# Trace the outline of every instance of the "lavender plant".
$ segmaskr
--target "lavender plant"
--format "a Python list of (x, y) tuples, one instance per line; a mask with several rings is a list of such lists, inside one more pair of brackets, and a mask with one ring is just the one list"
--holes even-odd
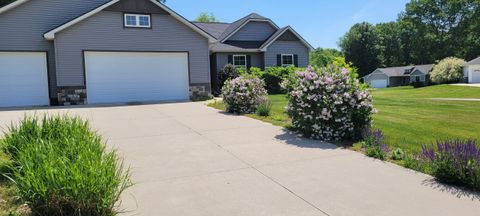
[(441, 181), (448, 183), (466, 186), (475, 190), (480, 190), (480, 150), (475, 140), (462, 140), (457, 139), (453, 140), (438, 141), (435, 149), (434, 147), (422, 146), (422, 160), (429, 164), (432, 170), (432, 174)]
[(374, 130), (370, 128), (366, 128), (363, 132), (364, 144), (363, 148), (365, 149), (365, 152), (367, 156), (383, 160), (385, 160), (388, 152), (389, 152), (389, 148), (388, 147), (384, 142), (384, 137), (383, 133), (380, 129)]
[(315, 139), (328, 140), (339, 140), (352, 138), (355, 139), (360, 138), (362, 129), (368, 126), (371, 120), (370, 115), (373, 111), (372, 98), (368, 91), (362, 88), (358, 80), (351, 77), (348, 70), (332, 66), (316, 70), (312, 67), (308, 67), (304, 72), (297, 72), (295, 79), (289, 79), (281, 85), (290, 91), (287, 95), (289, 99), (289, 103), (287, 107), (287, 113), (292, 119), (292, 124), (293, 128), (305, 135)]
[(222, 89), (222, 95), (223, 99), (227, 112), (240, 114), (245, 113), (254, 113), (259, 105), (267, 100), (267, 92), (264, 86), (265, 86), (264, 81), (255, 77), (241, 76), (234, 79), (226, 81)]

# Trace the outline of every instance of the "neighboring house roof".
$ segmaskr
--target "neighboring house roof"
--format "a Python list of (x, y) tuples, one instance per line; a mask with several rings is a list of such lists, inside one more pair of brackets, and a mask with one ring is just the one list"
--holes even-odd
[[(121, 0), (112, 0), (78, 17), (51, 30), (44, 34), (44, 37), (48, 40), (52, 40), (55, 38), (55, 34), (77, 23), (82, 21), (87, 18), (118, 2)], [(149, 0), (154, 4), (166, 11), (173, 17), (184, 24), (191, 28), (195, 31), (207, 38), (208, 38), (211, 43), (215, 42), (217, 39), (204, 30), (186, 19), (169, 8), (156, 0)]]
[(211, 35), (217, 39), (221, 36), (224, 31), (230, 26), (230, 23), (211, 22), (212, 23), (197, 22), (193, 22), (195, 25), (207, 32)]
[[(411, 73), (417, 70), (425, 74), (429, 74), (432, 69), (434, 65), (433, 64), (430, 64), (426, 65), (418, 65), (402, 66), (398, 67), (380, 68), (376, 69), (373, 73), (377, 71), (379, 71), (385, 74), (390, 77), (401, 77), (410, 76)], [(372, 73), (368, 75), (364, 77), (369, 77)]]
[(477, 58), (472, 60), (467, 63), (466, 65), (471, 65), (480, 64), (480, 57)]
[(281, 36), (286, 32), (289, 31), (293, 33), (303, 44), (311, 50), (315, 49), (312, 46), (290, 26), (286, 26), (286, 27), (279, 29), (268, 39), (264, 43), (260, 48), (263, 51)]
[(271, 20), (260, 15), (255, 13), (252, 13), (230, 24), (226, 30), (222, 33), (218, 39), (222, 42), (226, 41), (229, 38), (251, 21), (261, 21), (270, 23), (275, 29), (276, 29), (280, 28), (272, 21)]

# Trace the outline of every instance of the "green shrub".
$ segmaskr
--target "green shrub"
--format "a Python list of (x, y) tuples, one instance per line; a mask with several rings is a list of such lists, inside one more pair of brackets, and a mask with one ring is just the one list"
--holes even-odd
[(250, 74), (260, 78), (264, 80), (266, 85), (266, 88), (269, 94), (275, 94), (286, 93), (286, 92), (281, 86), (281, 84), (284, 80), (289, 78), (290, 76), (294, 76), (296, 71), (298, 71), (302, 70), (301, 68), (297, 68), (293, 66), (288, 66), (290, 67), (267, 67), (263, 72), (259, 69), (255, 68), (255, 69), (250, 68)]
[(441, 84), (446, 83), (452, 83), (460, 81), (463, 77), (463, 66), (466, 62), (462, 59), (457, 58), (453, 57), (449, 57), (442, 60), (436, 65), (434, 67), (431, 73), (430, 74), (430, 78), (432, 82)]
[(405, 156), (405, 154), (403, 150), (399, 148), (397, 148), (393, 150), (392, 153), (392, 159), (395, 160), (403, 160)]
[(425, 172), (425, 165), (418, 157), (418, 156), (410, 154), (405, 154), (404, 157), (403, 162), (403, 166), (407, 168), (421, 172)]
[(116, 152), (107, 150), (100, 136), (92, 131), (88, 123), (76, 117), (60, 116), (45, 117), (41, 119), (34, 117), (26, 117), (21, 121), (19, 126), (11, 126), (2, 143), (3, 150), (12, 160), (11, 173), (7, 175), (14, 183), (18, 189), (20, 198), (28, 204), (34, 215), (75, 215), (107, 216), (116, 214), (115, 204), (119, 199), (122, 192), (131, 185), (129, 178), (129, 171), (124, 169), (122, 160), (117, 156)]
[(411, 84), (414, 88), (418, 88), (425, 87), (425, 83), (424, 82), (420, 82), (414, 81), (416, 82), (412, 82)]
[(233, 79), (239, 76), (241, 71), (232, 64), (227, 64), (218, 72), (217, 77), (217, 86), (215, 86), (215, 92), (218, 93), (219, 93), (225, 82), (226, 81), (230, 79)]
[(263, 102), (257, 107), (256, 113), (260, 116), (269, 116), (271, 111), (272, 105), (272, 103), (268, 100), (267, 100)]

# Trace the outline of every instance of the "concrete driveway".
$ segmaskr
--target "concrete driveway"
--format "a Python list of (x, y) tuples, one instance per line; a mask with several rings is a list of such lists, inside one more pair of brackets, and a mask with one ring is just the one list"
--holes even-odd
[[(90, 119), (94, 127), (108, 139), (108, 144), (117, 148), (133, 171), (134, 186), (124, 194), (121, 205), (125, 215), (193, 215), (197, 216), (254, 215), (296, 215), (386, 215), (390, 216), (401, 215), (480, 215), (480, 196), (436, 183), (431, 177), (390, 164), (368, 158), (358, 153), (338, 148), (330, 144), (299, 138), (281, 128), (246, 117), (227, 115), (199, 103), (174, 103), (150, 105), (39, 110), (26, 113), (68, 113)], [(0, 111), (0, 124), (4, 125), (23, 116), (25, 111)]]

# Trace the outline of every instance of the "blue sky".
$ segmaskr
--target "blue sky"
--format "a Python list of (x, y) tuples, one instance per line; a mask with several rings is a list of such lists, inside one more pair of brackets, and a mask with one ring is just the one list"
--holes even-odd
[(404, 10), (406, 4), (409, 0), (185, 0), (167, 0), (167, 5), (188, 19), (193, 20), (202, 12), (212, 12), (220, 21), (227, 22), (232, 22), (252, 12), (255, 12), (270, 18), (281, 27), (290, 25), (315, 47), (332, 48), (337, 48), (338, 39), (346, 33), (352, 25), (358, 22), (366, 21), (372, 23), (386, 22), (396, 20), (398, 13)]

